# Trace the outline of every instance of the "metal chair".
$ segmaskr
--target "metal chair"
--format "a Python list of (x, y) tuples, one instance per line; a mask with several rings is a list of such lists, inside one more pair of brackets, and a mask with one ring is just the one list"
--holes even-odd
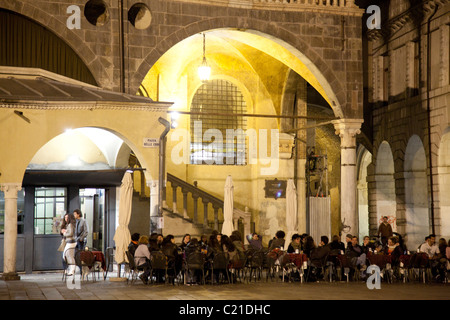
[(306, 281), (310, 280), (311, 274), (311, 272), (315, 272), (318, 270), (320, 270), (323, 277), (324, 277), (326, 268), (327, 268), (328, 254), (325, 255), (325, 256), (319, 259), (310, 259), (310, 262), (308, 267), (308, 271), (306, 277)]
[(379, 267), (380, 269), (381, 275), (384, 279), (384, 275), (386, 275), (385, 279), (388, 283), (392, 283), (392, 276), (393, 274), (391, 266), (391, 257), (390, 255), (378, 254), (369, 254), (367, 258), (370, 264), (371, 265), (375, 265)]
[[(242, 258), (237, 258), (231, 261), (229, 265), (228, 264), (228, 268), (230, 275), (231, 283), (235, 282), (234, 281), (234, 277), (237, 280), (241, 280), (241, 282), (246, 279), (245, 278), (245, 270), (247, 262), (247, 258), (246, 256)], [(240, 277), (242, 273), (243, 277)]]
[(152, 251), (151, 254), (151, 277), (153, 280), (153, 273), (157, 271), (157, 275), (155, 277), (155, 283), (156, 281), (160, 275), (161, 271), (164, 273), (164, 282), (167, 283), (168, 281), (168, 266), (167, 257), (160, 251)]
[(278, 258), (279, 257), (272, 254), (270, 253), (272, 252), (265, 252), (264, 255), (263, 261), (263, 265), (262, 269), (264, 270), (265, 268), (266, 272), (266, 282), (268, 282), (269, 276), (273, 282), (274, 277), (275, 279), (277, 274), (277, 268), (280, 267), (276, 265)]
[(188, 255), (185, 259), (185, 276), (184, 278), (186, 283), (188, 279), (188, 276), (194, 276), (190, 274), (193, 273), (196, 271), (201, 271), (202, 277), (202, 283), (205, 284), (205, 271), (206, 256), (204, 253), (198, 252), (193, 252)]
[(128, 264), (129, 274), (127, 277), (127, 282), (128, 282), (131, 275), (131, 283), (132, 285), (137, 278), (138, 278), (140, 273), (144, 270), (143, 267), (138, 267), (135, 262), (134, 257), (132, 253), (128, 251), (126, 251), (126, 255), (128, 260)]
[[(257, 279), (260, 280), (262, 275), (263, 268), (264, 266), (265, 256), (264, 252), (260, 251), (252, 251), (248, 253), (247, 260), (247, 268), (249, 271), (248, 281), (246, 282), (251, 282), (251, 280), (254, 276), (255, 281), (255, 283)], [(255, 274), (253, 276), (253, 271)]]
[(105, 279), (107, 278), (108, 272), (113, 270), (114, 258), (114, 248), (110, 247), (107, 247), (105, 251), (105, 260), (106, 268), (104, 278)]
[(88, 280), (89, 275), (91, 274), (92, 276), (92, 280), (96, 282), (94, 269), (95, 267), (95, 256), (91, 251), (85, 250), (80, 250), (76, 252), (76, 254), (75, 259), (77, 263), (81, 268), (81, 276), (82, 280)]
[(220, 283), (220, 274), (225, 274), (229, 284), (230, 282), (230, 278), (228, 273), (229, 255), (223, 252), (219, 252), (215, 254), (211, 262), (211, 284), (214, 284), (214, 270), (218, 271), (218, 278), (217, 283)]

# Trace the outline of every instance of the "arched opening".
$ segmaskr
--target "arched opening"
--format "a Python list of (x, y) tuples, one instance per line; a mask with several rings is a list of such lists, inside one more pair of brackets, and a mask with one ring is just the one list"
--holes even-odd
[[(62, 269), (61, 254), (55, 249), (59, 246), (61, 221), (66, 213), (71, 213), (75, 209), (81, 209), (89, 229), (86, 246), (95, 250), (103, 251), (114, 244), (113, 239), (117, 225), (119, 190), (122, 179), (127, 169), (140, 168), (139, 161), (128, 143), (118, 135), (109, 130), (92, 127), (84, 127), (68, 130), (50, 140), (37, 151), (27, 167), (22, 184), (25, 196), (23, 237), (31, 240), (31, 249), (25, 247), (24, 257), (27, 269), (40, 270)], [(149, 196), (148, 190), (142, 190), (142, 186), (146, 186), (143, 170), (137, 170), (133, 172), (136, 196), (133, 200), (133, 214), (129, 224), (133, 229), (144, 234), (150, 230), (149, 201), (139, 201), (142, 194)]]
[(89, 69), (81, 59), (69, 45), (56, 35), (43, 26), (28, 18), (17, 13), (4, 9), (0, 9), (0, 30), (9, 32), (0, 32), (0, 65), (14, 67), (39, 68), (46, 70), (77, 80), (90, 84), (97, 85), (97, 82)]
[(439, 189), (439, 196), (440, 218), (440, 230), (439, 235), (446, 239), (450, 239), (450, 197), (447, 196), (450, 194), (450, 133), (447, 129), (447, 132), (442, 136), (439, 148), (438, 163)]
[(394, 172), (394, 162), (391, 148), (388, 142), (384, 141), (379, 146), (376, 157), (375, 173), (376, 193), (376, 220), (374, 228), (378, 230), (378, 226), (382, 221), (382, 216), (388, 216), (388, 220), (391, 225), (394, 232), (396, 231), (396, 200)]
[(405, 184), (405, 198), (406, 220), (406, 229), (407, 245), (411, 250), (415, 250), (423, 242), (425, 237), (429, 234), (430, 230), (429, 210), (428, 199), (428, 186), (426, 170), (426, 157), (424, 148), (421, 140), (417, 135), (413, 135), (408, 142), (405, 154), (404, 170)]
[[(267, 208), (275, 208), (279, 225), (285, 225), (285, 199), (276, 201), (265, 196), (264, 189), (257, 184), (265, 178), (286, 180), (291, 177), (303, 184), (299, 190), (299, 221), (306, 221), (305, 163), (307, 150), (305, 124), (295, 119), (280, 119), (299, 115), (317, 117), (317, 146), (314, 141), (311, 145), (324, 152), (333, 162), (329, 161), (330, 184), (332, 188), (324, 187), (328, 182), (325, 175), (315, 181), (316, 187), (322, 186), (320, 195), (332, 194), (332, 229), (334, 234), (339, 232), (339, 220), (340, 146), (333, 125), (329, 122), (327, 127), (318, 125), (325, 118), (329, 120), (344, 115), (327, 80), (311, 62), (301, 52), (279, 39), (251, 30), (214, 29), (205, 31), (205, 57), (211, 69), (211, 81), (222, 79), (228, 80), (237, 86), (245, 100), (247, 112), (246, 123), (247, 130), (253, 130), (259, 134), (264, 130), (267, 134), (267, 156), (271, 155), (270, 130), (275, 130), (284, 134), (291, 130), (301, 128), (302, 135), (298, 141), (298, 151), (293, 151), (293, 133), (283, 136), (283, 153), (277, 173), (267, 177), (261, 176), (260, 170), (265, 164), (253, 164), (222, 166), (211, 168), (183, 163), (179, 164), (167, 159), (167, 172), (209, 191), (216, 197), (223, 198), (223, 184), (227, 175), (231, 174), (235, 183), (235, 203), (243, 208), (247, 207), (254, 212), (262, 210), (264, 213), (254, 217), (255, 228), (268, 232), (267, 237), (276, 232), (272, 217), (272, 212)], [(195, 112), (192, 102), (197, 91), (203, 84), (197, 73), (197, 68), (201, 65), (203, 56), (203, 34), (197, 34), (184, 39), (169, 49), (154, 63), (141, 84), (139, 94), (146, 95), (156, 101), (171, 101), (175, 103), (170, 110), (180, 112), (177, 122), (179, 130), (192, 131), (191, 122)], [(185, 196), (178, 187), (178, 194), (170, 194), (177, 191), (176, 187), (166, 189), (166, 199), (181, 199)], [(176, 145), (171, 140), (172, 132), (168, 134), (167, 155), (171, 154), (171, 150)], [(172, 208), (176, 212), (186, 212), (183, 208)], [(172, 201), (180, 206), (182, 201)], [(247, 137), (246, 142), (247, 149), (250, 142)], [(306, 222), (302, 222), (302, 227), (306, 229)], [(300, 106), (297, 101), (303, 96)], [(193, 212), (196, 208), (192, 208), (187, 213)], [(250, 191), (254, 196), (248, 197)], [(308, 97), (311, 92), (311, 101)]]

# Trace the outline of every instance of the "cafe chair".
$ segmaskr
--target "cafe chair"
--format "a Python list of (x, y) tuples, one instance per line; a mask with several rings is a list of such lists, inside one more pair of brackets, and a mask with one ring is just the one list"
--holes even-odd
[(277, 265), (278, 257), (273, 255), (269, 252), (265, 252), (264, 255), (263, 261), (263, 265), (262, 269), (267, 271), (266, 272), (266, 281), (267, 283), (270, 276), (272, 282), (276, 278), (277, 272)]
[(242, 258), (237, 257), (231, 261), (230, 262), (228, 266), (228, 268), (230, 275), (231, 283), (233, 283), (235, 279), (238, 280), (238, 278), (241, 282), (246, 279), (245, 278), (245, 270), (247, 262), (247, 255)]
[(105, 280), (107, 276), (109, 271), (113, 271), (114, 259), (114, 248), (110, 247), (107, 247), (105, 251), (105, 262), (106, 268), (104, 278)]
[(129, 273), (127, 278), (127, 282), (130, 281), (132, 285), (138, 277), (139, 277), (140, 273), (144, 270), (143, 267), (138, 267), (135, 262), (134, 257), (132, 253), (128, 251), (126, 251), (126, 255), (128, 260), (128, 269)]
[(77, 263), (81, 268), (81, 278), (84, 282), (84, 280), (88, 280), (90, 274), (94, 282), (96, 281), (94, 272), (95, 258), (94, 254), (90, 251), (86, 250), (80, 250), (76, 252), (76, 259)]
[(375, 265), (379, 267), (381, 273), (381, 277), (384, 278), (386, 275), (385, 279), (388, 283), (392, 283), (392, 276), (393, 274), (391, 266), (391, 257), (390, 255), (380, 254), (369, 254), (367, 258), (369, 262), (370, 265)]
[(151, 254), (151, 276), (152, 280), (155, 273), (155, 281), (156, 283), (158, 279), (160, 279), (163, 273), (164, 283), (168, 283), (168, 266), (167, 257), (160, 251), (152, 251)]
[(229, 284), (230, 282), (230, 278), (228, 273), (229, 255), (223, 252), (217, 252), (219, 253), (215, 253), (210, 265), (211, 271), (211, 284), (215, 284), (214, 277), (214, 271), (217, 271), (217, 284), (221, 283), (220, 282), (220, 275), (226, 275)]
[(427, 279), (431, 279), (431, 274), (430, 276), (431, 271), (429, 267), (429, 259), (426, 253), (421, 252), (417, 252), (417, 253), (412, 254), (411, 259), (410, 266), (412, 270), (411, 274), (411, 278), (414, 280), (418, 280), (424, 282), (422, 283), (427, 283)]
[(205, 270), (206, 256), (204, 253), (198, 252), (193, 252), (188, 255), (185, 259), (185, 282), (190, 281), (194, 276), (195, 272), (200, 273), (201, 271), (202, 277), (202, 283), (205, 284)]
[(247, 260), (247, 268), (249, 272), (249, 275), (247, 279), (247, 282), (252, 282), (250, 281), (254, 278), (256, 283), (257, 278), (259, 281), (261, 278), (264, 265), (265, 256), (264, 252), (260, 251), (252, 251), (248, 253)]
[(328, 266), (327, 262), (328, 260), (328, 254), (326, 255), (320, 259), (310, 259), (310, 261), (307, 272), (306, 278), (306, 282), (310, 281), (312, 276), (314, 275), (315, 279), (315, 281), (318, 281), (320, 277), (324, 277), (326, 273), (326, 270)]

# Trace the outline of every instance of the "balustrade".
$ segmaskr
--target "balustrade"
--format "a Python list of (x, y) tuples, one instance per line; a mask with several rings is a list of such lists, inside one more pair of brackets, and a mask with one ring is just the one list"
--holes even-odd
[[(202, 223), (199, 221), (198, 208), (198, 201), (200, 197), (203, 207), (203, 224), (204, 228), (212, 228), (219, 231), (219, 227), (223, 222), (223, 213), (224, 201), (203, 190), (199, 189), (196, 185), (192, 185), (168, 173), (167, 174), (167, 182), (169, 182), (172, 189), (172, 206), (171, 211), (174, 213), (178, 213), (177, 202), (177, 198), (178, 188), (181, 188), (181, 192), (183, 196), (183, 218), (190, 219), (190, 216), (188, 212), (188, 194), (190, 194), (193, 201), (193, 206), (192, 219), (194, 223)], [(245, 211), (235, 208), (233, 209), (233, 223), (236, 230), (238, 229), (238, 221), (242, 219), (244, 226), (245, 235), (250, 233), (250, 226), (251, 214), (246, 206)], [(208, 210), (210, 203), (214, 212), (212, 221), (209, 220)], [(219, 210), (222, 213), (219, 215)], [(165, 192), (163, 196), (165, 197)]]

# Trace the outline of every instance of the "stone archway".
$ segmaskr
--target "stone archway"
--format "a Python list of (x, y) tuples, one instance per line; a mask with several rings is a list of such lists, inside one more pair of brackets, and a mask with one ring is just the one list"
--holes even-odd
[(413, 134), (410, 138), (406, 147), (404, 165), (405, 191), (405, 205), (407, 247), (414, 251), (423, 242), (425, 237), (429, 234), (430, 229), (428, 194), (429, 194), (427, 177), (426, 156), (423, 144), (419, 136)]
[(440, 230), (438, 234), (446, 239), (450, 238), (450, 197), (447, 195), (450, 194), (450, 132), (448, 128), (441, 139), (439, 147), (438, 162), (439, 190), (440, 223), (438, 221), (437, 225), (440, 225)]
[[(138, 92), (140, 85), (150, 69), (166, 52), (177, 45), (201, 32), (215, 33), (222, 37), (243, 43), (272, 56), (307, 80), (324, 98), (333, 110), (336, 117), (342, 118), (346, 116), (346, 110), (348, 102), (343, 83), (334, 72), (326, 58), (320, 55), (306, 42), (302, 38), (285, 29), (279, 28), (274, 29), (270, 27), (270, 22), (263, 23), (259, 22), (259, 27), (254, 29), (246, 27), (245, 31), (235, 30), (235, 25), (225, 29), (222, 26), (230, 23), (226, 18), (216, 18), (207, 23), (201, 21), (187, 27), (180, 33), (184, 35), (181, 41), (177, 32), (160, 41), (147, 55), (131, 80), (131, 92)], [(352, 110), (357, 112), (347, 116), (354, 117), (362, 114), (362, 110)], [(210, 27), (215, 25), (221, 26), (219, 30)], [(245, 23), (252, 26), (251, 19)]]
[[(89, 46), (89, 43), (83, 39), (85, 33), (68, 32), (66, 21), (69, 15), (66, 12), (65, 8), (57, 11), (57, 13), (50, 10), (46, 10), (33, 2), (29, 1), (18, 0), (16, 1), (8, 1), (0, 3), (0, 8), (4, 8), (13, 12), (17, 13), (43, 27), (69, 46), (83, 62), (92, 74), (95, 79), (96, 83), (103, 87), (110, 89), (111, 85), (107, 83), (101, 83), (110, 77), (107, 72), (108, 69), (103, 60), (98, 58), (93, 48)], [(49, 3), (45, 6), (51, 6)], [(89, 28), (95, 28), (93, 25)]]
[(388, 216), (391, 224), (394, 231), (396, 231), (396, 200), (395, 185), (394, 172), (395, 174), (393, 157), (390, 145), (387, 141), (383, 141), (380, 145), (376, 154), (375, 169), (376, 201), (376, 215), (373, 227), (374, 230), (378, 230), (378, 227), (381, 222), (383, 216)]

